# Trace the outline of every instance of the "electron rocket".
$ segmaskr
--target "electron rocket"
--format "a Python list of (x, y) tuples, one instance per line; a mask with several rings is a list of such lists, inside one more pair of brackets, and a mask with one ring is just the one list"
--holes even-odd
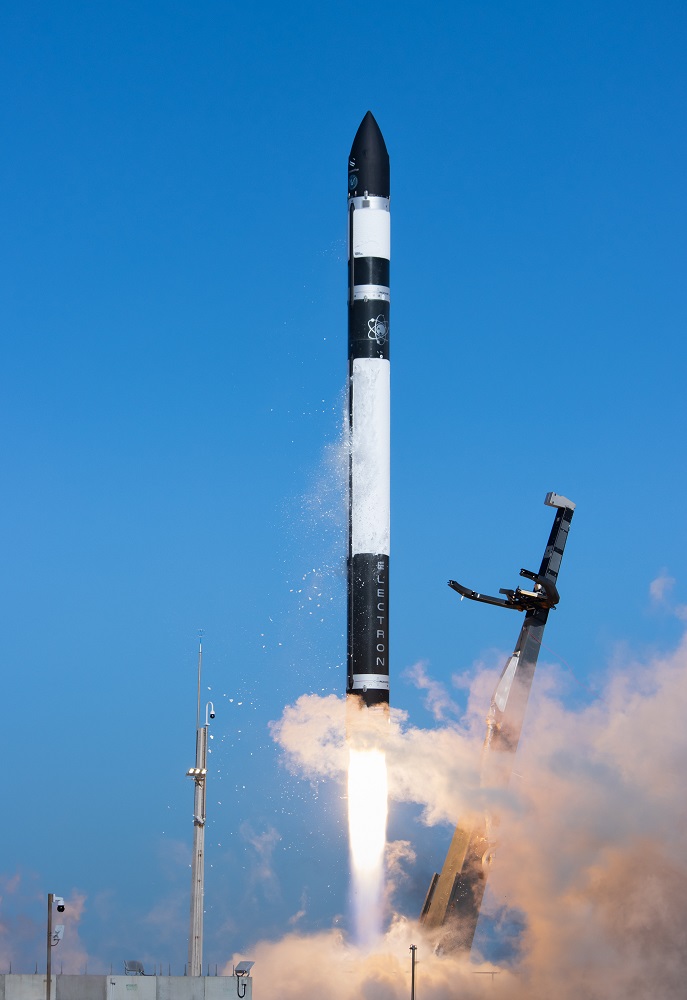
[(348, 622), (347, 696), (357, 695), (366, 707), (389, 704), (389, 550), (390, 528), (390, 370), (389, 353), (390, 181), (389, 158), (383, 136), (373, 115), (368, 111), (357, 130), (348, 160), (348, 267), (349, 455)]

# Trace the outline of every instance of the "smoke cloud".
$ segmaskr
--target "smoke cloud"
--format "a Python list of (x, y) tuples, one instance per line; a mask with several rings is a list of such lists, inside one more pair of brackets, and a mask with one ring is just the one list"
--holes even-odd
[[(390, 798), (395, 801), (419, 803), (424, 809), (424, 821), (429, 825), (444, 822), (457, 822), (459, 817), (480, 807), (485, 799), (479, 785), (479, 749), (484, 733), (483, 711), (481, 717), (471, 709), (463, 723), (430, 730), (423, 730), (408, 724), (408, 713), (392, 708), (389, 718), (369, 712), (367, 738), (386, 750)], [(272, 736), (285, 752), (285, 764), (292, 772), (312, 781), (330, 777), (344, 782), (348, 766), (348, 751), (346, 741), (346, 708), (344, 700), (333, 695), (323, 697), (312, 694), (301, 696), (292, 706), (287, 706), (280, 720), (271, 724)], [(355, 739), (361, 738), (356, 729)]]
[[(435, 1000), (453, 1000), (457, 997), (473, 1000), (484, 996), (487, 986), (491, 986), (491, 975), (481, 975), (490, 967), (453, 959), (439, 958), (432, 952), (431, 945), (412, 922), (397, 917), (375, 952), (367, 952), (349, 943), (340, 931), (334, 930), (306, 936), (288, 935), (279, 941), (258, 943), (250, 953), (256, 964), (253, 970), (255, 995), (264, 1000), (275, 1000), (278, 996), (290, 1000), (305, 993), (334, 1000), (406, 1000), (410, 992), (411, 971), (409, 945), (411, 941), (418, 945), (418, 961), (416, 979), (418, 995)], [(503, 987), (515, 978), (509, 970), (496, 971)], [(232, 962), (224, 971), (231, 972)]]
[[(392, 712), (386, 749), (391, 800), (418, 803), (425, 825), (446, 824), (446, 846), (451, 836), (450, 825), (487, 806), (498, 814), (496, 851), (484, 908), (487, 913), (516, 911), (522, 923), (516, 956), (492, 978), (474, 953), (471, 961), (433, 954), (433, 945), (413, 919), (390, 913), (390, 931), (373, 955), (352, 948), (338, 930), (307, 937), (292, 935), (279, 942), (260, 942), (254, 947), (256, 988), (263, 999), (294, 997), (308, 987), (336, 1000), (358, 997), (385, 1000), (409, 995), (410, 943), (418, 945), (417, 991), (427, 1000), (498, 995), (511, 999), (614, 1000), (681, 994), (687, 974), (687, 803), (683, 778), (687, 768), (687, 636), (673, 652), (641, 658), (619, 653), (600, 697), (582, 709), (570, 710), (561, 702), (556, 668), (539, 668), (514, 774), (507, 795), (479, 788), (478, 770), (485, 715), (496, 674), (481, 670), (472, 683), (465, 717), (424, 731), (411, 725), (403, 712)], [(309, 780), (343, 780), (345, 765), (343, 701), (309, 695), (287, 708), (272, 733), (284, 751), (287, 766)], [(393, 881), (402, 877), (420, 849), (411, 839), (391, 846), (388, 872)], [(417, 682), (444, 721), (454, 706), (422, 667), (414, 669)], [(444, 857), (436, 857), (430, 865), (440, 868)]]

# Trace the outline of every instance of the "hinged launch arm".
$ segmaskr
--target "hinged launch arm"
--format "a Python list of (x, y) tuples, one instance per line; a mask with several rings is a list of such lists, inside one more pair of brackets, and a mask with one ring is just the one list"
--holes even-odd
[[(505, 666), (494, 691), (487, 720), (487, 729), (482, 756), (481, 781), (484, 787), (505, 787), (508, 783), (524, 720), (526, 708), (549, 611), (559, 603), (557, 580), (575, 504), (564, 497), (549, 492), (544, 500), (546, 505), (556, 508), (554, 521), (538, 574), (522, 569), (519, 574), (535, 583), (532, 590), (501, 590), (502, 598), (486, 596), (450, 580), (449, 585), (463, 597), (489, 604), (526, 612), (515, 648)], [(470, 951), (488, 876), (488, 867), (493, 851), (490, 817), (486, 816), (481, 821), (457, 826), (441, 872), (433, 877), (421, 915), (421, 920), (428, 929), (442, 928), (442, 946), (445, 950)]]
[(501, 588), (498, 593), (505, 595), (505, 599), (482, 594), (468, 588), (451, 579), (448, 585), (464, 598), (523, 612), (544, 609), (549, 610), (554, 608), (560, 600), (556, 584), (559, 569), (575, 504), (566, 498), (554, 493), (548, 493), (545, 499), (547, 505), (558, 509), (539, 572), (535, 573), (525, 569), (520, 569), (520, 576), (532, 580), (534, 584), (533, 590), (524, 590), (519, 587), (514, 590)]

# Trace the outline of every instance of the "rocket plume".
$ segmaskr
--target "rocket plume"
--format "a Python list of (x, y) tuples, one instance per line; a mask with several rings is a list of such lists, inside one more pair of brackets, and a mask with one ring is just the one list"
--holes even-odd
[(357, 942), (362, 945), (373, 945), (381, 933), (387, 810), (387, 773), (385, 753), (380, 749), (364, 750), (351, 749), (349, 759), (348, 786), (349, 838), (352, 873), (352, 904)]

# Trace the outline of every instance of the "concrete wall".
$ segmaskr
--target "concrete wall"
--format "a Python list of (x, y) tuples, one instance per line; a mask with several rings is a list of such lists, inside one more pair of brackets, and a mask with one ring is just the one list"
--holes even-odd
[[(103, 978), (107, 981), (107, 1000), (156, 1000), (157, 986), (157, 976), (141, 976), (111, 975)], [(83, 1000), (80, 997), (63, 997), (58, 1000)], [(195, 1000), (190, 991), (184, 1000)], [(91, 998), (82, 998), (86, 1000), (91, 1000)]]
[[(122, 975), (56, 975), (51, 977), (51, 1000), (241, 1000), (252, 1000), (252, 977), (242, 978), (232, 976), (200, 977), (128, 976)], [(0, 1000), (46, 1000), (46, 974), (30, 975), (6, 974), (0, 976)]]
[[(46, 994), (46, 973), (42, 975), (34, 975), (8, 974), (1, 977), (4, 981), (3, 1000), (45, 1000)], [(56, 976), (52, 975), (51, 980), (51, 993), (54, 997)]]
[[(206, 992), (204, 977), (162, 977), (157, 977), (157, 993), (154, 1000), (205, 1000)], [(122, 1000), (121, 996), (116, 1000)]]
[(55, 977), (56, 983), (56, 992), (51, 992), (52, 997), (56, 1000), (107, 1000), (106, 993), (106, 983), (107, 977), (96, 975), (68, 975), (60, 974)]
[(228, 977), (205, 977), (205, 1000), (236, 1000), (243, 997), (247, 1000), (252, 1000), (252, 977)]

